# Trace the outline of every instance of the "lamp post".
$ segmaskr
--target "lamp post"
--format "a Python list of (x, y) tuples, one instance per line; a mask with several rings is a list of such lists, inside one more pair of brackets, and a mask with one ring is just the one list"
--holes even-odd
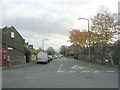
[(89, 47), (89, 62), (91, 58), (91, 54), (90, 45), (90, 30), (89, 23), (89, 19), (85, 18), (78, 18), (79, 20), (83, 19), (88, 21), (88, 39), (89, 45), (88, 43)]
[(43, 39), (42, 41), (43, 53), (44, 51), (44, 41), (49, 39)]

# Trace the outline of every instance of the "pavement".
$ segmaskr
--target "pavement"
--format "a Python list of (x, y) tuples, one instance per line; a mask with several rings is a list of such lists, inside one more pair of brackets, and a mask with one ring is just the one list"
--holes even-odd
[(37, 62), (30, 62), (28, 63), (22, 64), (11, 66), (6, 67), (2, 67), (3, 70), (6, 69), (19, 68), (31, 65), (35, 64)]
[(114, 69), (115, 71), (118, 70), (118, 66), (116, 65), (111, 66), (113, 65), (104, 65), (95, 63), (83, 61), (79, 62), (81, 63), (88, 66), (97, 68), (103, 70)]
[(91, 62), (80, 60), (69, 58), (72, 60), (80, 61), (78, 63), (88, 66), (95, 68), (97, 68), (103, 70), (114, 69), (112, 70), (118, 71), (118, 66), (116, 65), (111, 66), (113, 65), (104, 65)]

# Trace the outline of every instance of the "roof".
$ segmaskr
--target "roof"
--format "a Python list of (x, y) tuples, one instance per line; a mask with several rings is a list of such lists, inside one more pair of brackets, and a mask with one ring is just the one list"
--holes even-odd
[(9, 27), (5, 26), (4, 28), (0, 29), (1, 30), (5, 30), (3, 29), (7, 30), (11, 30), (12, 29), (16, 31), (20, 37), (24, 40), (26, 39), (23, 39), (23, 38), (19, 33), (14, 27), (14, 26)]

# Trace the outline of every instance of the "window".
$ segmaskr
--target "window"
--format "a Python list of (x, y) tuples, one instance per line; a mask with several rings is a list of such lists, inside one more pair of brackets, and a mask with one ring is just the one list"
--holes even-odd
[(11, 32), (11, 38), (12, 38), (16, 37), (14, 36), (14, 32)]
[(8, 47), (8, 50), (13, 50), (13, 48), (12, 47)]

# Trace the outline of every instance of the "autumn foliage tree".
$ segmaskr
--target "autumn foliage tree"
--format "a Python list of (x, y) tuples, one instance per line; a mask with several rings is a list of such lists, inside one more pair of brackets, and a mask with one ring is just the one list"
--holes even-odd
[[(100, 56), (100, 60), (101, 60), (103, 64), (106, 58), (108, 58), (108, 56), (112, 59), (108, 59), (111, 60), (111, 64), (113, 64), (112, 61), (113, 63), (112, 58), (112, 54), (111, 54), (112, 52), (109, 47), (111, 47), (111, 44), (114, 42), (113, 37), (115, 40), (115, 37), (114, 37), (117, 32), (117, 16), (116, 14), (112, 14), (109, 9), (104, 7), (105, 6), (101, 6), (100, 10), (96, 13), (98, 14), (94, 16), (95, 17), (91, 19), (92, 23), (91, 28), (91, 43), (93, 48), (95, 49), (94, 52), (95, 56), (94, 54), (95, 58), (97, 55)], [(97, 60), (97, 59), (98, 58), (94, 59)], [(99, 54), (100, 53), (102, 54)]]
[(80, 48), (84, 49), (87, 45), (87, 37), (88, 35), (86, 31), (82, 31), (74, 29), (71, 31), (70, 30), (70, 35), (69, 39), (70, 37), (70, 42), (74, 44), (75, 45), (80, 46)]
[[(111, 48), (110, 48), (112, 43), (114, 43), (115, 37), (115, 36), (117, 33), (117, 25), (118, 21), (117, 18), (118, 20), (117, 14), (115, 14), (111, 13), (109, 9), (104, 7), (105, 6), (101, 6), (100, 10), (97, 13), (94, 17), (89, 20), (90, 22), (90, 29), (89, 27), (90, 33), (90, 45), (91, 59), (96, 61), (97, 60), (101, 60), (102, 62), (105, 61), (106, 58), (110, 57), (111, 64), (113, 62), (112, 60), (112, 56), (111, 52), (112, 54)], [(76, 53), (79, 48), (76, 47), (81, 47), (80, 48), (80, 52), (81, 50), (84, 54), (88, 55), (85, 53), (88, 52), (88, 48), (86, 48), (88, 44), (88, 34), (89, 36), (88, 32), (82, 30), (82, 31), (74, 29), (71, 31), (70, 32), (70, 42), (74, 44), (76, 46), (75, 50), (74, 50)], [(97, 57), (98, 56), (100, 57)]]
[(95, 17), (91, 19), (92, 23), (91, 30), (91, 41), (93, 41), (93, 43), (97, 43), (101, 42), (103, 44), (108, 45), (112, 42), (112, 38), (113, 38), (117, 30), (116, 28), (117, 24), (117, 21), (116, 14), (112, 14), (108, 8), (104, 8), (104, 6), (102, 6), (98, 12), (96, 16), (93, 16)]

